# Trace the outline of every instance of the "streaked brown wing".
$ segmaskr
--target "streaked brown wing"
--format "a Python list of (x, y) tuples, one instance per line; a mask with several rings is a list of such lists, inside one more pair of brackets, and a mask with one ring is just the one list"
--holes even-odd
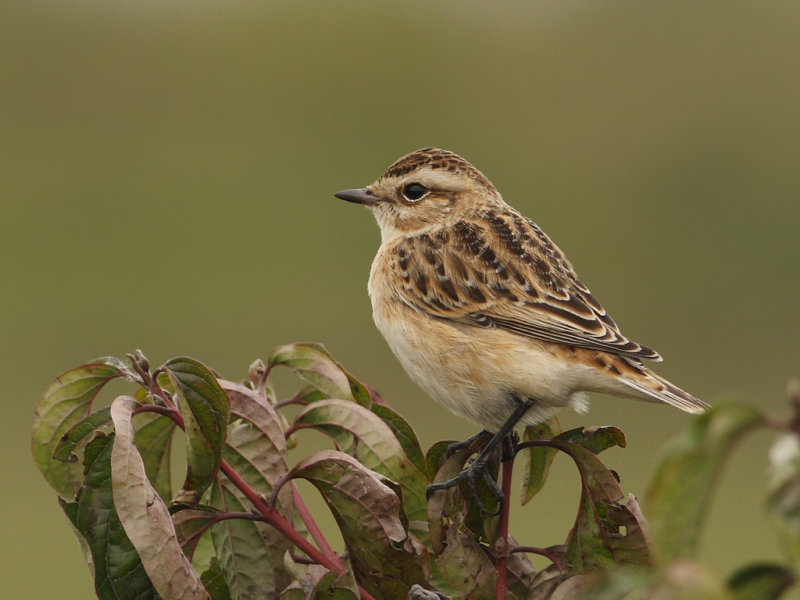
[(627, 339), (620, 332), (616, 324), (577, 277), (565, 256), (537, 226), (509, 206), (492, 209), (484, 208), (473, 219), (458, 221), (449, 228), (434, 234), (424, 234), (400, 241), (394, 249), (396, 290), (407, 304), (433, 317), (481, 327), (494, 327), (539, 340), (599, 350), (639, 359), (662, 360), (656, 351)]

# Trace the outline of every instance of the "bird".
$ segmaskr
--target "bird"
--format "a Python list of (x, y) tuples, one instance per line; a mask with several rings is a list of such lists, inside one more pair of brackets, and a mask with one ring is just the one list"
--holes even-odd
[(370, 186), (339, 191), (334, 197), (366, 206), (373, 214), (381, 231), (381, 243), (371, 267), (368, 286), (374, 322), (410, 378), (438, 403), (483, 428), (492, 438), (474, 462), (455, 479), (428, 487), (429, 494), (484, 475), (488, 457), (517, 426), (541, 423), (566, 406), (582, 413), (588, 408), (588, 391), (671, 405), (689, 413), (702, 413), (709, 405), (653, 372), (644, 362), (662, 360), (656, 350), (625, 337), (614, 320), (580, 280), (566, 256), (536, 223), (508, 204), (488, 178), (465, 159), (448, 150), (428, 147), (400, 157)]

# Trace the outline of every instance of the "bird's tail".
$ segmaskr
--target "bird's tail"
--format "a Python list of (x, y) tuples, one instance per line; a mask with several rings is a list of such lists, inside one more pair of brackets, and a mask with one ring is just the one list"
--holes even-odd
[(695, 397), (644, 367), (640, 372), (640, 376), (635, 377), (620, 377), (619, 381), (637, 392), (636, 396), (644, 400), (664, 402), (689, 413), (698, 414), (703, 412), (709, 408), (708, 404)]

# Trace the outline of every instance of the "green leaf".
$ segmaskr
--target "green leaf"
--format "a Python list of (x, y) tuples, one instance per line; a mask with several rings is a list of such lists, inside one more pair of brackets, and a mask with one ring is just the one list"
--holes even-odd
[(466, 600), (477, 600), (495, 598), (496, 569), (488, 555), (472, 535), (460, 529), (456, 524), (447, 528), (442, 552), (432, 560), (432, 574), (430, 578), (430, 585), (437, 590), (454, 598), (462, 598)]
[[(242, 385), (220, 379), (220, 385), (229, 398), (232, 419), (223, 456), (228, 463), (257, 493), (268, 498), (272, 495), (276, 485), (288, 472), (288, 459), (284, 433), (276, 410), (258, 393)], [(231, 598), (273, 597), (289, 583), (288, 576), (283, 566), (284, 554), (292, 547), (287, 538), (271, 527), (261, 522), (238, 520), (219, 523), (211, 527), (211, 535), (225, 575)], [(246, 512), (250, 504), (236, 487), (221, 475), (212, 487), (211, 502), (222, 511)], [(283, 486), (277, 498), (277, 505), (281, 513), (290, 518), (293, 511), (291, 486)]]
[(615, 476), (593, 453), (578, 445), (557, 439), (545, 443), (569, 455), (575, 463), (581, 475), (581, 497), (577, 519), (567, 541), (567, 573), (574, 574), (595, 570), (608, 570), (623, 564), (649, 564), (651, 560), (649, 544), (644, 527), (644, 520), (634, 495), (624, 495)]
[(268, 359), (269, 369), (276, 365), (282, 365), (293, 369), (299, 377), (316, 388), (327, 397), (354, 401), (363, 406), (369, 408), (371, 401), (369, 391), (365, 385), (349, 373), (336, 361), (322, 344), (314, 343), (299, 343), (275, 347)]
[(412, 463), (393, 431), (379, 416), (368, 409), (349, 401), (334, 399), (329, 399), (313, 403), (299, 414), (294, 422), (297, 428), (313, 428), (324, 432), (335, 440), (339, 449), (353, 456), (366, 467), (399, 483), (403, 491), (403, 505), (410, 520), (421, 521), (426, 519), (427, 511), (427, 502), (425, 496), (427, 480), (423, 472)]
[[(633, 565), (635, 566), (624, 566), (610, 571), (589, 573), (578, 576), (584, 578), (582, 583), (591, 583), (582, 590), (581, 600), (618, 600), (630, 598), (656, 598), (649, 595), (647, 588), (657, 582), (658, 576), (654, 570), (645, 567)], [(569, 591), (569, 583), (572, 578), (563, 581), (563, 586), (556, 585), (560, 592)], [(667, 596), (664, 600), (673, 600), (671, 596)], [(541, 596), (534, 596), (538, 599)]]
[(665, 563), (677, 557), (694, 557), (697, 553), (702, 526), (708, 509), (715, 481), (723, 463), (740, 437), (746, 432), (762, 421), (761, 415), (752, 408), (734, 405), (717, 406), (695, 419), (690, 428), (670, 444), (656, 471), (647, 494), (647, 512), (657, 554)]
[[(739, 600), (720, 580), (700, 565), (686, 560), (680, 559), (659, 570), (650, 569), (639, 566), (627, 566), (607, 572), (598, 572), (588, 573), (566, 579), (558, 583), (550, 595), (546, 595), (537, 590), (529, 600), (571, 600), (576, 597), (585, 600), (620, 600), (624, 599), (673, 600)], [(770, 600), (769, 596), (758, 596), (751, 598), (762, 600)]]
[[(205, 571), (212, 560), (216, 558), (216, 555), (211, 536), (209, 530), (206, 533), (200, 536), (198, 541), (194, 546), (191, 556), (192, 564), (197, 572), (201, 572)], [(186, 537), (181, 537), (182, 533), (178, 526), (180, 512), (176, 513), (173, 512), (173, 522), (176, 523), (176, 531), (185, 553), (189, 556), (189, 548), (183, 547), (186, 541)], [(210, 496), (210, 490), (208, 490), (204, 496)]]
[(444, 440), (435, 443), (430, 447), (425, 456), (426, 474), (429, 482), (433, 482), (437, 474), (447, 459), (447, 449), (455, 442), (450, 440)]
[(395, 490), (388, 486), (381, 476), (365, 467), (349, 455), (333, 450), (317, 453), (299, 462), (291, 472), (291, 477), (307, 479), (319, 490), (334, 516), (345, 542), (355, 575), (367, 591), (376, 597), (390, 599), (405, 598), (411, 585), (425, 581), (422, 565), (428, 562), (426, 550), (418, 541), (407, 533), (403, 522), (400, 500)]
[[(528, 599), (533, 580), (537, 574), (537, 570), (532, 564), (526, 553), (516, 552), (509, 555), (507, 561), (507, 573), (506, 586), (510, 596), (522, 599)], [(512, 548), (520, 546), (514, 536), (509, 533), (508, 540), (508, 547)]]
[(624, 433), (619, 428), (611, 426), (597, 426), (593, 427), (581, 427), (566, 431), (558, 435), (556, 439), (578, 445), (588, 450), (594, 454), (598, 454), (605, 450), (615, 446), (624, 448), (627, 444)]
[(728, 584), (735, 600), (778, 600), (796, 581), (795, 573), (787, 567), (771, 564), (755, 564), (739, 570), (729, 579)]
[[(473, 500), (467, 482), (462, 482), (459, 487), (458, 492), (466, 504), (465, 527), (481, 542), (491, 545), (498, 543), (500, 531), (500, 515), (501, 507), (494, 492), (482, 477), (475, 480), (475, 487), (486, 511), (481, 508), (479, 504)], [(497, 448), (489, 457), (486, 468), (492, 479), (499, 485), (498, 481), (501, 465), (500, 456), (502, 448)]]
[[(278, 570), (271, 555), (271, 545), (262, 537), (264, 533), (275, 535), (264, 523), (240, 519), (228, 519), (211, 526), (211, 535), (231, 599), (236, 600), (271, 600), (289, 581), (278, 582), (283, 575), (282, 569)], [(211, 503), (224, 512), (245, 512), (249, 510), (249, 503), (245, 504), (237, 494), (235, 488), (225, 479), (218, 477), (211, 488)]]
[[(578, 445), (595, 454), (614, 446), (626, 447), (626, 442), (624, 434), (619, 428), (609, 426), (584, 428), (580, 427), (561, 433), (558, 421), (554, 418), (547, 422), (525, 428), (523, 435), (523, 440), (554, 439)], [(525, 505), (537, 494), (541, 491), (547, 479), (556, 451), (555, 447), (539, 446), (532, 446), (525, 455), (528, 459), (523, 476), (522, 499), (521, 503)]]
[(309, 600), (300, 584), (294, 581), (291, 585), (281, 592), (281, 595), (279, 596), (280, 600)]
[(188, 508), (183, 505), (172, 505), (170, 509), (177, 537), (183, 552), (193, 563), (196, 568), (198, 563), (195, 551), (201, 539), (211, 525), (219, 521), (220, 512), (217, 508), (208, 506), (201, 506)]
[(113, 500), (119, 519), (128, 537), (134, 546), (155, 589), (162, 597), (179, 600), (211, 600), (197, 573), (181, 549), (169, 511), (148, 480), (143, 462), (134, 443), (132, 412), (141, 405), (132, 396), (120, 396), (111, 405), (111, 415), (115, 428), (115, 434), (111, 457), (111, 468)]
[[(463, 517), (464, 505), (457, 487), (449, 490), (439, 491), (432, 495), (428, 502), (428, 514), (429, 536), (431, 548), (436, 555), (440, 555), (446, 550), (448, 530), (458, 515), (458, 522), (463, 523)], [(446, 459), (446, 451), (452, 442), (446, 441), (436, 443), (428, 452), (426, 459), (431, 470), (439, 463), (438, 470), (429, 478), (433, 484), (449, 480), (458, 475), (463, 468), (470, 454), (467, 450), (458, 451)]]
[(310, 564), (306, 565), (295, 562), (290, 553), (287, 552), (284, 557), (284, 568), (290, 576), (292, 581), (281, 593), (279, 597), (282, 600), (307, 600), (311, 592), (321, 580), (329, 574), (330, 570), (318, 564)]
[[(735, 600), (720, 580), (696, 563), (681, 559), (670, 564), (664, 569), (659, 571), (636, 569), (619, 569), (610, 573), (587, 574), (582, 583), (588, 584), (581, 589), (581, 593), (578, 597), (582, 600), (612, 600), (645, 598), (655, 600)], [(571, 600), (575, 595), (558, 595), (562, 588), (560, 586), (549, 600)], [(564, 585), (568, 585), (571, 580), (567, 580)]]
[(147, 575), (137, 552), (122, 526), (114, 508), (111, 469), (111, 455), (115, 435), (98, 436), (87, 444), (84, 454), (84, 485), (79, 488), (75, 502), (69, 503), (59, 499), (65, 513), (78, 533), (85, 539), (91, 555), (95, 580), (95, 591), (99, 600), (140, 600), (160, 598)]
[[(571, 600), (579, 598), (585, 600), (589, 592), (595, 583), (598, 575), (598, 572), (589, 572), (571, 576), (562, 580), (545, 596), (541, 596), (535, 595), (534, 598), (547, 598), (547, 600)], [(613, 600), (618, 600), (624, 596), (615, 596)]]
[(72, 500), (83, 481), (83, 470), (77, 462), (66, 464), (53, 458), (55, 452), (63, 437), (90, 412), (92, 402), (103, 387), (110, 381), (116, 378), (127, 376), (126, 365), (117, 359), (103, 358), (62, 373), (44, 392), (34, 415), (32, 437), (32, 450), (35, 462), (47, 481), (63, 499)]
[[(468, 483), (464, 482), (458, 486), (433, 494), (428, 502), (428, 516), (429, 536), (431, 547), (436, 554), (443, 554), (445, 546), (448, 530), (452, 523), (457, 522), (473, 532), (475, 537), (491, 544), (497, 540), (499, 515), (491, 515), (491, 511), (497, 507), (497, 501), (483, 480), (479, 479), (476, 483), (477, 492), (490, 514), (483, 513), (473, 498)], [(446, 450), (452, 443), (446, 442), (437, 444), (429, 450), (427, 457), (430, 470), (439, 461), (441, 465), (433, 478), (434, 484), (447, 481), (455, 477), (461, 472), (470, 456), (479, 451), (488, 440), (487, 436), (475, 439), (469, 447), (461, 448), (446, 459)], [(499, 452), (486, 463), (490, 473), (496, 480), (499, 466)]]
[(416, 433), (408, 422), (400, 415), (388, 406), (374, 403), (370, 409), (383, 420), (390, 428), (401, 445), (405, 454), (418, 471), (422, 473), (426, 473), (426, 460)]
[(230, 600), (230, 597), (222, 570), (218, 560), (214, 557), (211, 561), (208, 569), (202, 573), (201, 578), (203, 584), (208, 591), (211, 597), (215, 600)]
[(410, 590), (407, 600), (450, 600), (450, 597), (440, 592), (429, 590), (416, 583)]
[(176, 496), (175, 501), (188, 504), (197, 503), (216, 475), (222, 458), (222, 451), (225, 445), (229, 410), (229, 400), (213, 373), (200, 362), (188, 357), (178, 357), (168, 361), (164, 366), (177, 391), (178, 405), (184, 420), (187, 443), (187, 473), (182, 489)]
[(310, 384), (306, 384), (299, 391), (292, 395), (291, 402), (294, 403), (307, 405), (320, 400), (328, 398), (329, 396), (321, 391), (316, 387)]
[[(523, 462), (522, 471), (523, 475), (521, 504), (525, 505), (536, 495), (541, 491), (548, 477), (552, 463), (557, 451), (553, 448), (541, 446), (533, 446), (522, 451)], [(523, 432), (522, 441), (548, 439), (552, 439), (562, 431), (558, 421), (555, 417), (547, 421), (533, 426), (526, 426)]]
[(91, 413), (76, 423), (62, 438), (56, 447), (52, 457), (59, 461), (72, 463), (78, 461), (79, 457), (73, 452), (77, 446), (83, 442), (88, 441), (89, 436), (102, 428), (111, 422), (110, 406)]
[[(475, 492), (486, 510), (482, 510), (478, 502), (474, 501), (474, 494), (468, 481), (463, 481), (457, 486), (444, 491), (439, 491), (430, 498), (428, 505), (429, 534), (432, 547), (437, 554), (441, 553), (447, 526), (455, 520), (461, 522), (477, 539), (490, 545), (498, 540), (500, 518), (498, 500), (483, 478), (476, 478), (475, 483)], [(433, 479), (434, 484), (447, 481), (457, 476), (464, 468), (467, 461), (472, 455), (480, 452), (492, 436), (482, 434), (471, 439), (469, 446), (461, 448), (443, 461), (446, 456), (446, 450), (451, 444), (447, 443), (441, 448), (433, 448), (428, 452), (429, 468), (441, 461), (441, 466)], [(490, 477), (497, 481), (500, 465), (500, 447), (488, 457), (486, 468)]]
[(299, 583), (294, 582), (281, 592), (279, 596), (280, 600), (307, 600), (307, 596), (302, 587)]
[(360, 596), (356, 590), (351, 573), (341, 574), (336, 571), (331, 570), (321, 577), (310, 594), (310, 598), (314, 600), (359, 600)]
[[(220, 385), (229, 398), (232, 421), (230, 423), (226, 449), (224, 455), (229, 464), (242, 476), (255, 491), (266, 497), (271, 496), (277, 483), (288, 473), (289, 467), (287, 448), (284, 431), (280, 417), (273, 407), (254, 391), (242, 385), (230, 381), (220, 380)], [(277, 500), (282, 513), (289, 514), (293, 509), (291, 489), (287, 485), (279, 492)], [(282, 552), (278, 558), (282, 561)]]
[(172, 498), (171, 475), (171, 454), (172, 442), (177, 425), (168, 417), (155, 413), (142, 413), (136, 417), (135, 427), (136, 431), (135, 440), (144, 464), (147, 475), (160, 497), (168, 500)]
[(792, 433), (780, 437), (773, 445), (769, 454), (770, 461), (767, 506), (768, 510), (777, 530), (784, 548), (795, 565), (800, 564), (800, 442), (796, 434)]
[(291, 574), (293, 582), (280, 593), (280, 600), (305, 600), (310, 599), (315, 600), (358, 600), (360, 596), (351, 572), (341, 574), (335, 570), (329, 570), (317, 564), (301, 565), (293, 561), (292, 557), (287, 553), (285, 563), (286, 570)]

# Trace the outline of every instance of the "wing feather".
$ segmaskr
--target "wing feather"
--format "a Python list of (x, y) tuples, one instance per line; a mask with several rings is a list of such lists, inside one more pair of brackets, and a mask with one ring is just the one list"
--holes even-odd
[(586, 286), (580, 282), (566, 257), (538, 226), (507, 205), (482, 209), (469, 219), (460, 220), (442, 229), (399, 240), (393, 251), (395, 258), (393, 264), (399, 276), (392, 279), (399, 282), (397, 293), (406, 304), (432, 317), (478, 327), (493, 327), (538, 340), (598, 350), (638, 359), (662, 360), (656, 351), (627, 339)]

